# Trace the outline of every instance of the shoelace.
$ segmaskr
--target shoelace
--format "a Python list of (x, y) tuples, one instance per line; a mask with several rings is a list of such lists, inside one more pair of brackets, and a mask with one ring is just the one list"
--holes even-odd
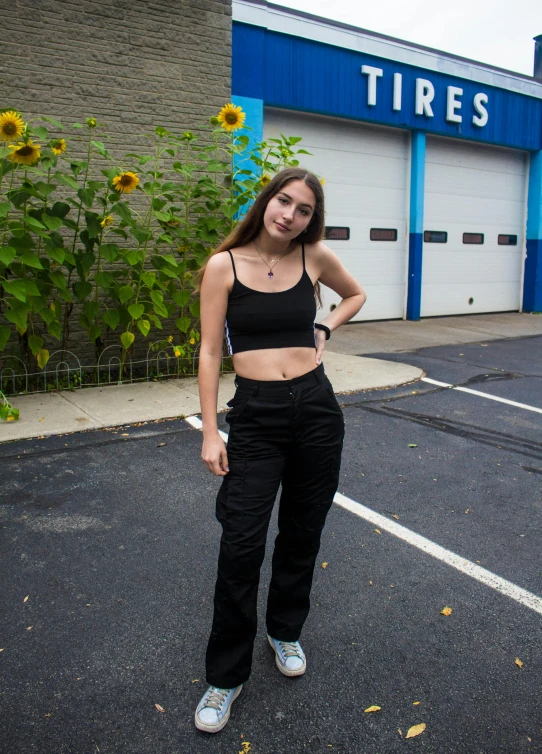
[(293, 657), (297, 657), (302, 659), (300, 648), (297, 642), (284, 642), (279, 640), (279, 643), (284, 654), (286, 658)]
[(225, 689), (220, 689), (216, 688), (216, 690), (210, 690), (208, 698), (204, 706), (213, 708), (220, 711), (221, 707), (224, 703), (229, 690)]

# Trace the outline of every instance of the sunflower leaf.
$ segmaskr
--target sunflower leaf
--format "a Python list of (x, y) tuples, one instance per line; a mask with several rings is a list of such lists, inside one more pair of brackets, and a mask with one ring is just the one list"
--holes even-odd
[(62, 219), (58, 217), (44, 213), (42, 216), (42, 221), (44, 225), (46, 225), (49, 230), (57, 230), (62, 227), (63, 223)]
[(28, 338), (28, 344), (34, 356), (36, 356), (42, 347), (44, 342), (43, 338), (35, 335), (30, 335)]
[(23, 303), (26, 303), (26, 288), (24, 282), (21, 280), (12, 280), (14, 281), (5, 280), (2, 284), (6, 292), (7, 292)]
[(127, 349), (131, 346), (135, 339), (135, 335), (133, 333), (127, 332), (123, 332), (120, 337), (122, 344), (125, 349)]
[(43, 127), (32, 127), (31, 130), (33, 135), (40, 139), (44, 139), (42, 140), (48, 139), (48, 132), (47, 128)]
[(58, 130), (62, 131), (64, 127), (63, 126), (61, 122), (49, 116), (40, 116), (40, 119), (47, 122), (51, 123), (56, 126)]
[(63, 219), (70, 211), (70, 207), (66, 202), (56, 201), (50, 209), (46, 210), (48, 214)]
[(38, 351), (37, 358), (38, 366), (42, 369), (45, 367), (49, 359), (50, 355), (48, 350), (43, 348)]
[(116, 214), (123, 220), (128, 223), (132, 221), (132, 216), (129, 208), (127, 203), (118, 201), (112, 208), (112, 212)]
[(16, 251), (13, 247), (9, 246), (0, 247), (0, 262), (4, 264), (7, 268), (11, 263), (16, 255)]
[(147, 336), (150, 330), (151, 326), (149, 321), (147, 320), (140, 320), (137, 322), (137, 326), (140, 331), (143, 335), (145, 337)]
[(75, 179), (70, 176), (60, 172), (57, 172), (53, 177), (54, 180), (61, 184), (76, 190), (80, 189), (79, 188), (79, 184)]
[(109, 309), (102, 315), (102, 319), (107, 326), (112, 330), (116, 329), (120, 322), (120, 312), (116, 309)]
[(110, 156), (106, 149), (104, 144), (100, 141), (96, 141), (92, 140), (91, 143), (99, 153), (101, 155), (107, 159), (110, 159)]
[(4, 325), (0, 325), (0, 352), (3, 351), (9, 339), (11, 334), (11, 330), (8, 326)]
[(119, 300), (124, 303), (134, 296), (134, 291), (132, 286), (126, 285), (119, 288), (118, 291)]
[(23, 253), (19, 258), (19, 261), (23, 262), (26, 265), (35, 269), (43, 269), (43, 266), (38, 256), (28, 251)]

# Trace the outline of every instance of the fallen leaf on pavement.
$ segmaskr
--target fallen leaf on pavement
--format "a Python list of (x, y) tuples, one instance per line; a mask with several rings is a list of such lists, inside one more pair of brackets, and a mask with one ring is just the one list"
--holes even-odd
[(381, 710), (381, 707), (376, 705), (373, 705), (364, 710), (365, 713), (369, 713), (376, 712)]
[(515, 662), (515, 663), (518, 667), (523, 668), (524, 664), (518, 657), (516, 657)]
[(391, 514), (394, 519), (399, 520), (399, 516), (396, 514)]
[(413, 705), (419, 705), (420, 703), (420, 701), (415, 701), (414, 700)]
[(29, 595), (28, 595), (24, 598), (23, 602), (26, 603), (28, 601), (29, 597)]
[(440, 612), (440, 614), (447, 616), (451, 615), (453, 611), (452, 608), (446, 606)]
[(29, 631), (31, 630), (33, 626), (29, 626), (31, 627), (27, 627), (26, 630)]
[(374, 532), (378, 534), (381, 534), (381, 531), (378, 529), (374, 529)]
[(162, 443), (158, 443), (157, 446), (158, 447), (162, 447), (167, 445), (167, 443), (163, 442)]
[(398, 732), (401, 737), (402, 737), (403, 733), (402, 735), (402, 730), (400, 729), (398, 729)]
[(200, 679), (193, 679), (192, 683), (195, 683), (200, 681)]
[(156, 704), (154, 705), (157, 710), (162, 713), (165, 713), (165, 709), (160, 705), (158, 704)]
[(121, 436), (129, 436), (129, 433), (122, 433)]
[(426, 724), (424, 723), (420, 723), (420, 724), (410, 727), (405, 737), (406, 739), (418, 736), (419, 735), (426, 729)]
[(327, 568), (328, 564), (328, 562), (323, 562), (322, 564), (322, 568), (325, 569)]
[(40, 422), (44, 421), (45, 417), (43, 417), (39, 419), (39, 423)]
[(407, 447), (411, 448), (415, 448), (419, 446), (418, 445), (413, 443), (409, 443)]

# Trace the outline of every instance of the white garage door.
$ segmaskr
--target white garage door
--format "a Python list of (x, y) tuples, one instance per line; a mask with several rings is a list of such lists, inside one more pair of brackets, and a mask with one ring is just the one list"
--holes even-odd
[(521, 278), (524, 245), (526, 174), (526, 156), (523, 152), (428, 136), (427, 140), (421, 316), (519, 310), (521, 303)]
[[(301, 165), (314, 172), (325, 179), (326, 225), (350, 228), (350, 240), (326, 242), (365, 289), (369, 298), (366, 304), (353, 320), (368, 320), (402, 318), (404, 309), (407, 244), (406, 236), (407, 178), (407, 133), (396, 129), (377, 128), (339, 119), (295, 113), (274, 109), (266, 109), (264, 121), (264, 138), (275, 138), (281, 133), (287, 136), (301, 136), (303, 140), (298, 146), (309, 151), (311, 155), (302, 155)], [(318, 319), (324, 319), (332, 307), (340, 302), (339, 295), (322, 285), (324, 308), (318, 312)], [(370, 240), (371, 229), (396, 230), (397, 241)]]

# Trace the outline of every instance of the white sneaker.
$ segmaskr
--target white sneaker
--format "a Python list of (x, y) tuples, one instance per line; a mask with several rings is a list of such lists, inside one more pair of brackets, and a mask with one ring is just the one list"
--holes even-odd
[(231, 705), (240, 693), (242, 689), (242, 685), (229, 689), (223, 689), (211, 686), (208, 688), (197, 707), (195, 715), (195, 726), (200, 730), (211, 733), (215, 733), (224, 728), (230, 718)]
[(306, 670), (306, 658), (299, 642), (287, 642), (274, 639), (268, 635), (268, 640), (276, 655), (276, 664), (280, 672), (289, 677), (293, 677), (303, 675)]

